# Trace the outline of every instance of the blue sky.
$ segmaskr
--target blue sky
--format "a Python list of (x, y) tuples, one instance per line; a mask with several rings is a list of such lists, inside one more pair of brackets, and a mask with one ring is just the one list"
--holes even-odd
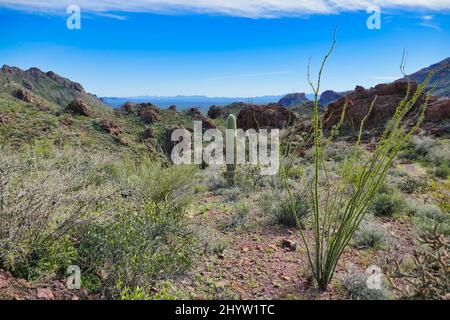
[(168, 8), (155, 7), (143, 0), (143, 7), (85, 7), (81, 6), (82, 11), (81, 30), (67, 30), (66, 25), (67, 14), (64, 5), (41, 5), (39, 1), (25, 0), (11, 1), (0, 0), (0, 63), (26, 68), (36, 66), (45, 71), (51, 70), (80, 83), (89, 91), (100, 96), (176, 95), (233, 96), (246, 97), (282, 94), (290, 92), (310, 92), (306, 77), (306, 70), (309, 57), (316, 68), (331, 43), (333, 30), (338, 28), (336, 49), (325, 71), (322, 89), (345, 90), (352, 89), (358, 84), (368, 87), (402, 77), (399, 70), (403, 49), (408, 49), (407, 71), (412, 72), (450, 56), (450, 3), (446, 0), (406, 8), (394, 5), (382, 9), (381, 30), (369, 30), (366, 25), (368, 15), (363, 7), (336, 9), (330, 12), (324, 7), (278, 8), (254, 10), (254, 6), (224, 7), (222, 1), (218, 7), (185, 8), (174, 3)]

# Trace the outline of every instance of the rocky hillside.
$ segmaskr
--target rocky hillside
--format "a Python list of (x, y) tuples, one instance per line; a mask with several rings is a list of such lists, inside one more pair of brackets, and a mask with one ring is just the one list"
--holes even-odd
[(433, 89), (432, 93), (436, 96), (443, 97), (450, 97), (450, 57), (440, 62), (439, 62), (410, 75), (409, 78), (418, 82), (423, 82), (430, 72), (433, 72), (434, 74), (428, 89)]
[(125, 103), (122, 107), (114, 109), (102, 103), (96, 96), (86, 92), (81, 85), (62, 77), (51, 71), (47, 72), (34, 68), (25, 71), (15, 67), (4, 66), (0, 71), (0, 136), (1, 146), (22, 149), (32, 149), (44, 154), (53, 151), (55, 146), (59, 148), (74, 147), (89, 150), (99, 150), (114, 153), (131, 153), (136, 155), (157, 156), (163, 151), (170, 151), (170, 134), (173, 129), (182, 127), (192, 129), (194, 120), (202, 121), (206, 129), (217, 127), (216, 123), (223, 125), (225, 119), (211, 120), (195, 107), (179, 113), (174, 105), (168, 109), (162, 109), (149, 103)]
[(81, 85), (68, 79), (62, 77), (51, 71), (44, 72), (37, 68), (31, 68), (27, 70), (22, 70), (16, 67), (12, 67), (5, 65), (0, 69), (0, 91), (9, 93), (20, 100), (30, 103), (39, 103), (44, 107), (53, 107), (57, 106), (62, 107), (69, 105), (72, 101), (77, 99), (92, 107), (94, 110), (103, 111), (110, 109), (94, 95), (87, 93)]

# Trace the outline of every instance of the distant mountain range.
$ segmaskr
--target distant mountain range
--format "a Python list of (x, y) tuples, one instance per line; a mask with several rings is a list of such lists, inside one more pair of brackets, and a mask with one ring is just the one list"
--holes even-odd
[(138, 103), (151, 103), (161, 108), (167, 108), (172, 105), (176, 105), (179, 110), (187, 109), (192, 107), (196, 107), (204, 111), (208, 109), (212, 105), (223, 106), (238, 102), (261, 104), (276, 103), (283, 97), (282, 95), (272, 96), (263, 96), (250, 98), (248, 97), (209, 97), (197, 95), (195, 96), (149, 96), (127, 97), (122, 98), (120, 97), (102, 97), (101, 99), (103, 102), (116, 108), (127, 102)]

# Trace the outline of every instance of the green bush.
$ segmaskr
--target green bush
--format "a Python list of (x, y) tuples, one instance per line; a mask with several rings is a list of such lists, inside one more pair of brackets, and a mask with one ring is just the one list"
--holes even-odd
[(222, 188), (221, 193), (224, 197), (226, 201), (233, 202), (239, 201), (239, 200), (242, 196), (243, 193), (241, 189), (237, 187), (232, 187), (228, 189), (223, 189)]
[(73, 153), (65, 154), (46, 159), (31, 153), (20, 154), (2, 150), (0, 157), (0, 266), (20, 276), (29, 278), (37, 276), (36, 271), (55, 271), (68, 266), (58, 265), (58, 261), (67, 261), (71, 259), (55, 256), (69, 249), (67, 238), (76, 226), (92, 218), (90, 215), (95, 215), (101, 203), (108, 199), (113, 190), (111, 186), (104, 186), (100, 188), (88, 178), (92, 173), (102, 174), (94, 157)]
[(439, 178), (443, 179), (447, 179), (450, 174), (450, 168), (448, 164), (446, 163), (444, 163), (439, 166), (434, 168), (434, 175)]
[(344, 277), (342, 283), (348, 294), (350, 299), (355, 300), (388, 300), (391, 296), (390, 292), (383, 288), (381, 289), (369, 289), (366, 283), (368, 277), (364, 274), (357, 273), (353, 274), (349, 274)]
[(394, 193), (380, 193), (375, 196), (372, 206), (373, 211), (376, 216), (388, 217), (392, 217), (396, 213), (400, 211), (403, 205), (403, 201), (399, 197), (399, 196)]
[(421, 192), (427, 191), (430, 187), (430, 183), (429, 182), (426, 178), (416, 177), (406, 177), (402, 179), (401, 179), (398, 185), (399, 190), (402, 192), (410, 194), (410, 193)]
[(222, 224), (222, 228), (227, 230), (246, 229), (248, 222), (249, 224), (250, 209), (250, 205), (246, 202), (241, 201), (237, 203), (233, 206), (234, 212), (231, 216), (225, 218), (224, 222)]
[(167, 279), (184, 271), (189, 267), (197, 251), (196, 244), (196, 239), (190, 231), (186, 224), (184, 212), (169, 204), (146, 202), (139, 205), (129, 204), (120, 207), (110, 221), (96, 223), (79, 229), (79, 241), (80, 265), (83, 269), (92, 270), (98, 274), (104, 274), (103, 290), (106, 295), (113, 298), (119, 298), (120, 292), (116, 291), (118, 287), (136, 288), (152, 285), (157, 281)]
[(361, 249), (373, 248), (377, 249), (382, 247), (387, 241), (388, 237), (386, 230), (382, 227), (372, 222), (363, 222), (360, 226), (356, 232), (353, 239), (356, 246)]
[(450, 235), (450, 217), (449, 213), (443, 212), (440, 208), (435, 205), (427, 205), (423, 206), (416, 204), (414, 204), (409, 207), (410, 212), (413, 216), (413, 223), (423, 232), (432, 233), (434, 226), (437, 226), (437, 231), (447, 236)]
[(287, 194), (278, 190), (273, 190), (272, 192), (263, 194), (260, 199), (260, 205), (263, 211), (276, 223), (290, 228), (299, 227), (297, 224), (302, 222), (310, 213), (310, 206), (308, 202), (308, 199), (305, 194), (301, 192), (297, 192), (292, 195), (292, 198)]

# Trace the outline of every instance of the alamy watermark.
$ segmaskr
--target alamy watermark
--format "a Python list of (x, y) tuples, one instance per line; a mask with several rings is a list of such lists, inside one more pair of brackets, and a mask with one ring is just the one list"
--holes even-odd
[(369, 30), (380, 30), (381, 28), (381, 8), (378, 6), (373, 5), (373, 6), (368, 7), (366, 11), (370, 15), (366, 21), (366, 25)]
[[(203, 162), (209, 165), (219, 165), (248, 164), (260, 166), (260, 175), (276, 175), (279, 170), (280, 157), (279, 153), (280, 137), (280, 131), (277, 129), (261, 129), (258, 131), (251, 129), (245, 131), (241, 129), (226, 129), (224, 148), (224, 138), (222, 132), (217, 129), (210, 129), (203, 132), (201, 121), (194, 121), (194, 130), (193, 135), (188, 129), (177, 129), (172, 132), (171, 139), (172, 142), (178, 142), (172, 150), (171, 155), (172, 162), (175, 164), (202, 164)], [(206, 147), (203, 143), (207, 143)]]
[(69, 16), (66, 21), (66, 25), (69, 30), (80, 30), (81, 28), (81, 9), (79, 6), (75, 5), (69, 5), (71, 6), (67, 7), (66, 12)]

